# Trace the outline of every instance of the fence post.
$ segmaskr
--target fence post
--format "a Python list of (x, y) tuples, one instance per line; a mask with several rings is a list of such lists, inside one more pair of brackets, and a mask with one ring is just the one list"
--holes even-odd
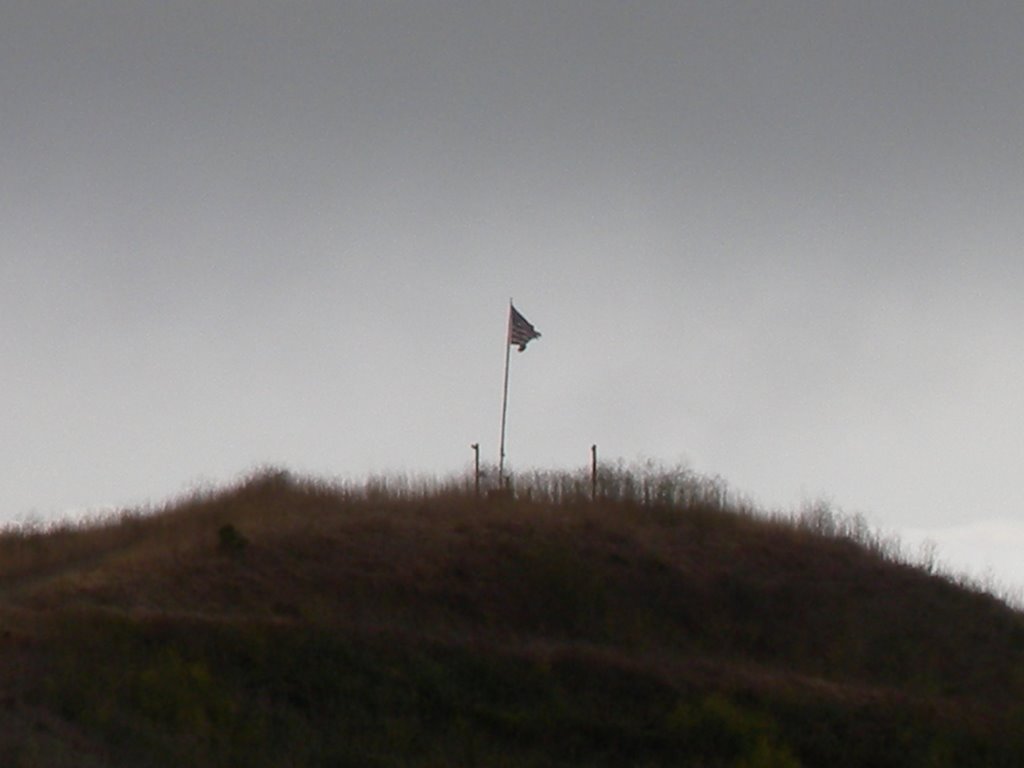
[(591, 447), (592, 462), (591, 471), (592, 499), (593, 503), (597, 501), (598, 481), (598, 470), (597, 449), (597, 445), (593, 444)]
[(479, 499), (480, 493), (480, 466), (479, 443), (474, 443), (470, 446), (473, 450), (475, 455), (474, 464), (474, 494), (476, 499)]

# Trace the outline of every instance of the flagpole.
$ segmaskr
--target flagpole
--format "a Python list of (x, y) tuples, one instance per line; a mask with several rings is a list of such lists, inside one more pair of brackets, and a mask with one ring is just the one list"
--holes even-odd
[(512, 299), (510, 298), (508, 317), (508, 322), (505, 340), (505, 360), (503, 394), (501, 421), (498, 477), (499, 481), (499, 489), (503, 489), (505, 485), (504, 469), (506, 421), (508, 394), (509, 370), (511, 342)]

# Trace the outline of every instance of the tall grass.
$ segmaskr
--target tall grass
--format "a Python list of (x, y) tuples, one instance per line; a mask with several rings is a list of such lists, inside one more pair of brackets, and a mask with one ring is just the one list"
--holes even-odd
[[(732, 488), (722, 476), (702, 474), (682, 465), (668, 465), (651, 460), (631, 463), (620, 461), (599, 464), (596, 486), (590, 469), (565, 470), (529, 469), (510, 476), (509, 485), (512, 497), (520, 501), (557, 506), (577, 505), (595, 502), (605, 505), (629, 505), (670, 509), (680, 513), (696, 510), (713, 511), (774, 522), (823, 539), (853, 543), (888, 563), (915, 568), (965, 589), (994, 596), (1017, 610), (1024, 610), (1024, 589), (1002, 582), (991, 572), (976, 575), (960, 571), (942, 562), (937, 546), (929, 540), (912, 549), (895, 533), (873, 523), (861, 512), (848, 513), (830, 501), (817, 499), (794, 511), (763, 510), (747, 495)], [(443, 498), (465, 502), (474, 495), (474, 478), (470, 472), (442, 477), (407, 474), (377, 475), (361, 481), (328, 481), (324, 487), (351, 499), (420, 501)], [(481, 465), (484, 494), (497, 488), (497, 465)], [(251, 479), (258, 482), (263, 475), (257, 474)]]
[[(497, 466), (484, 465), (481, 469), (483, 499), (476, 499), (471, 471), (442, 476), (410, 473), (383, 473), (361, 478), (305, 478), (275, 466), (259, 467), (241, 476), (229, 489), (204, 486), (156, 505), (52, 519), (31, 518), (0, 527), (0, 580), (78, 562), (92, 561), (145, 540), (153, 540), (174, 529), (174, 538), (183, 545), (206, 534), (212, 521), (225, 516), (217, 501), (229, 494), (235, 517), (250, 499), (250, 518), (267, 494), (295, 491), (328, 503), (340, 502), (349, 505), (439, 505), (472, 510), (487, 502), (496, 486)], [(595, 489), (590, 469), (566, 470), (528, 469), (510, 477), (509, 494), (494, 497), (518, 503), (563, 508), (596, 504), (605, 509), (624, 506), (670, 511), (677, 516), (697, 512), (760, 520), (821, 539), (852, 543), (888, 563), (914, 568), (964, 589), (994, 596), (1017, 610), (1024, 610), (1024, 590), (1003, 583), (990, 572), (974, 575), (957, 570), (942, 562), (935, 544), (927, 541), (912, 549), (896, 534), (871, 523), (863, 513), (848, 513), (827, 500), (815, 500), (792, 512), (760, 509), (748, 496), (732, 488), (721, 476), (702, 474), (682, 465), (670, 466), (650, 460), (631, 464), (621, 461), (599, 464)]]
[(510, 493), (475, 496), (472, 476), (381, 475), (363, 479), (307, 479), (273, 467), (254, 471), (227, 489), (200, 488), (166, 504), (77, 520), (10, 527), (0, 535), (0, 615), (14, 628), (6, 646), (18, 664), (0, 659), (0, 685), (9, 707), (31, 723), (60, 723), (61, 735), (27, 744), (0, 722), (0, 764), (89, 765), (585, 765), (858, 766), (1018, 765), (1022, 754), (1015, 703), (1024, 687), (1024, 618), (944, 572), (931, 549), (909, 552), (898, 539), (822, 501), (788, 513), (760, 510), (719, 478), (650, 463), (601, 465), (595, 494), (589, 471), (523, 471), (514, 476)]

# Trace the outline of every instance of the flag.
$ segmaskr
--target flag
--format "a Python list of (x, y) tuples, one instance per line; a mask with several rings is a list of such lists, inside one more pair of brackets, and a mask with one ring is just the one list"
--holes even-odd
[(525, 319), (514, 307), (510, 305), (509, 338), (509, 344), (518, 346), (518, 352), (525, 351), (527, 343), (535, 338), (539, 338), (541, 335), (530, 322)]

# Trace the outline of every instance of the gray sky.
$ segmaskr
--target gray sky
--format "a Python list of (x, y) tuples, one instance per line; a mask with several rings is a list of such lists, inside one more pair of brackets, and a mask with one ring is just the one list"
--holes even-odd
[[(201, 480), (226, 481), (263, 462), (330, 476), (392, 470), (447, 474), (467, 467), (472, 441), (496, 461), (508, 296), (545, 336), (513, 359), (508, 451), (513, 468), (582, 466), (594, 441), (606, 458), (653, 458), (717, 474), (767, 506), (792, 507), (823, 496), (888, 528), (930, 532), (943, 541), (968, 525), (1000, 540), (1023, 528), (1021, 351), (1024, 152), (1024, 7), (1010, 2), (446, 2), (156, 2), (11, 0), (0, 6), (0, 319), (2, 410), (0, 517), (162, 500)], [(981, 534), (973, 563), (994, 562)]]

